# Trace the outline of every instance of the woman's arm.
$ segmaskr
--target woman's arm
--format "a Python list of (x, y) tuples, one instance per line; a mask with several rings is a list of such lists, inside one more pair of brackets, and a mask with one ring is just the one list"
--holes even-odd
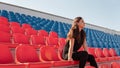
[(83, 47), (86, 52), (87, 50), (87, 46), (86, 37), (84, 40)]
[(69, 41), (69, 46), (68, 57), (68, 61), (71, 61), (72, 60), (72, 56), (74, 43), (74, 38), (71, 38)]

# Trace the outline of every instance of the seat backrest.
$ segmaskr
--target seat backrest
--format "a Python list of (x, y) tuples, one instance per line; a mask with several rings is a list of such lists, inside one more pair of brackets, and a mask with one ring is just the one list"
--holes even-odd
[(46, 44), (51, 46), (55, 46), (59, 47), (58, 40), (58, 38), (48, 37), (46, 37)]
[(14, 58), (13, 60), (12, 53), (11, 54), (10, 50), (6, 45), (2, 44), (0, 44), (0, 51), (1, 49), (0, 54), (0, 64), (5, 64), (14, 63)]
[(49, 46), (44, 46), (40, 48), (40, 55), (43, 60), (48, 61), (54, 61), (52, 60), (56, 61), (59, 60), (58, 55), (58, 51), (55, 47)]
[(1, 16), (0, 17), (0, 24), (2, 24), (9, 25), (8, 20), (8, 18)]
[(85, 66), (85, 68), (94, 68), (96, 67), (90, 66)]
[(25, 34), (18, 33), (14, 33), (13, 36), (14, 43), (21, 44), (29, 44), (29, 37), (24, 35)]
[(59, 38), (59, 45), (64, 47), (66, 43), (66, 39), (64, 38)]
[(101, 48), (95, 48), (95, 53), (97, 57), (105, 57), (103, 54), (103, 52)]
[(22, 27), (12, 26), (11, 29), (12, 33), (20, 33), (24, 34), (24, 29), (20, 28)]
[(34, 47), (27, 45), (18, 45), (20, 46), (16, 47), (15, 51), (16, 59), (17, 61), (22, 63), (29, 62), (39, 62), (39, 57)]
[(65, 38), (59, 38), (58, 44), (59, 44), (58, 48), (61, 54), (62, 54), (63, 49), (66, 43)]
[(5, 32), (10, 33), (10, 27), (6, 25), (2, 24), (0, 24), (0, 31), (1, 31)]
[(111, 57), (109, 52), (108, 48), (103, 48), (103, 53), (105, 57)]
[(28, 28), (32, 28), (31, 25), (27, 24), (23, 23), (25, 24), (22, 24), (22, 27), (23, 29)]
[(117, 55), (116, 51), (112, 48), (110, 48), (109, 51), (110, 55), (113, 56), (117, 56)]
[(95, 53), (95, 48), (89, 47), (88, 48), (88, 53), (91, 54), (96, 58), (97, 58), (96, 54)]
[(45, 37), (48, 37), (48, 32), (44, 30), (39, 30), (38, 33), (38, 35), (41, 35)]
[(52, 31), (50, 31), (49, 34), (49, 36), (56, 38), (58, 38), (58, 34), (56, 32)]
[(116, 62), (112, 62), (111, 64), (111, 68), (120, 68), (120, 63)]
[(109, 64), (101, 64), (100, 63), (99, 68), (111, 68), (111, 65)]
[(20, 27), (20, 24), (17, 22), (8, 22), (10, 23), (10, 27), (13, 26)]
[(28, 35), (37, 35), (37, 30), (35, 30), (31, 28), (26, 28), (25, 30), (25, 34)]
[(10, 33), (8, 33), (0, 31), (0, 42), (9, 43), (11, 43), (11, 37)]
[(45, 40), (46, 39), (42, 36), (32, 35), (31, 38), (32, 45), (40, 45), (38, 44), (42, 45), (46, 45)]

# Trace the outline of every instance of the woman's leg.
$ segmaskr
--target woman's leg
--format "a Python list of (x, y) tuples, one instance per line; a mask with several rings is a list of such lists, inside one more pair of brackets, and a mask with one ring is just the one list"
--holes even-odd
[(75, 54), (74, 52), (72, 56), (73, 60), (78, 60), (79, 62), (79, 68), (84, 68), (87, 60), (88, 58), (88, 53), (85, 51), (81, 51), (76, 53)]
[(86, 61), (89, 61), (91, 66), (95, 66), (93, 67), (98, 68), (97, 64), (93, 55), (88, 54), (88, 60)]

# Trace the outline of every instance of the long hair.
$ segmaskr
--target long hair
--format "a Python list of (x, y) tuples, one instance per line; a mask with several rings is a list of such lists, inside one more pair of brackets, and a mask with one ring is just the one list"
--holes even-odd
[[(76, 17), (73, 21), (73, 23), (67, 35), (67, 37), (66, 41), (68, 41), (68, 38), (73, 38), (79, 41), (80, 41), (80, 40), (85, 38), (85, 33), (82, 29), (80, 33), (79, 31), (79, 27), (77, 23), (79, 23), (79, 21), (83, 18), (81, 17)], [(79, 37), (82, 36), (84, 38)]]

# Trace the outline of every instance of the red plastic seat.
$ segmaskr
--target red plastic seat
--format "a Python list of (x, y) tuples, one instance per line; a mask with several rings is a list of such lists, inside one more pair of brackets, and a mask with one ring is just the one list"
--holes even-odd
[(95, 48), (95, 53), (97, 57), (100, 62), (107, 61), (107, 59), (103, 54), (103, 52), (101, 48)]
[(109, 61), (114, 60), (114, 57), (110, 56), (110, 54), (108, 48), (103, 48), (103, 54), (108, 60)]
[(58, 38), (58, 34), (56, 32), (52, 31), (50, 31), (49, 36), (50, 37)]
[(29, 41), (29, 37), (24, 35), (24, 34), (19, 33), (15, 33), (14, 32), (13, 37), (14, 44), (30, 44)]
[(25, 24), (22, 24), (22, 28), (24, 29), (28, 28), (32, 28), (31, 25), (27, 24), (23, 23)]
[(46, 45), (53, 46), (58, 48), (59, 46), (58, 42), (58, 38), (48, 37), (46, 37)]
[(10, 50), (7, 46), (3, 44), (4, 45), (0, 45), (0, 51), (1, 49), (0, 54), (0, 64), (5, 64), (14, 63), (14, 58), (13, 60), (12, 53), (11, 54)]
[(24, 29), (21, 28), (16, 26), (15, 26), (11, 27), (12, 34), (13, 33), (20, 33), (24, 34)]
[(45, 37), (48, 37), (48, 32), (44, 30), (39, 30), (38, 33), (38, 35), (41, 35)]
[(23, 64), (17, 64), (15, 63), (11, 52), (10, 53), (10, 49), (5, 45), (0, 45), (0, 51), (1, 49), (0, 54), (0, 68), (25, 68), (27, 67)]
[(120, 68), (120, 63), (116, 62), (112, 62), (111, 64), (111, 68)]
[(44, 46), (40, 48), (40, 60), (44, 62), (47, 61), (48, 61), (54, 64), (53, 66), (55, 67), (60, 66), (66, 66), (74, 64), (74, 61), (67, 61), (62, 59), (59, 52), (55, 47), (49, 46)]
[(59, 38), (58, 44), (59, 43), (58, 49), (59, 49), (61, 56), (62, 54), (62, 52), (64, 47), (66, 43), (65, 38)]
[(110, 64), (101, 64), (100, 63), (99, 68), (111, 68)]
[(85, 68), (94, 68), (96, 67), (90, 66), (85, 66)]
[(14, 48), (18, 45), (13, 45), (12, 42), (11, 34), (10, 33), (2, 32), (0, 30), (0, 35), (1, 33), (0, 38), (0, 45), (3, 44), (11, 48)]
[(95, 52), (95, 48), (89, 47), (88, 48), (88, 53), (94, 56), (96, 61), (99, 62), (99, 60), (96, 55)]
[(6, 25), (2, 24), (0, 24), (0, 31), (1, 31), (5, 32), (10, 33), (10, 27)]
[(10, 23), (10, 27), (17, 26), (15, 27), (20, 27), (20, 24), (17, 22), (8, 22)]
[(31, 45), (36, 45), (34, 46), (38, 45), (36, 46), (40, 47), (44, 45), (45, 46), (46, 45), (45, 40), (46, 39), (42, 36), (32, 35), (31, 38)]
[(0, 24), (9, 25), (8, 20), (6, 17), (0, 16)]
[(22, 45), (18, 46), (15, 50), (16, 60), (17, 63), (23, 64), (25, 64), (23, 63), (28, 64), (28, 68), (47, 68), (52, 67), (52, 64), (48, 62), (40, 62), (39, 57), (34, 47), (27, 45)]
[(8, 33), (0, 31), (0, 43), (5, 43), (3, 44), (11, 43), (11, 37), (10, 33)]
[(36, 35), (37, 35), (37, 30), (35, 30), (31, 28), (27, 28), (25, 29), (25, 33), (27, 36)]
[(120, 56), (117, 55), (116, 51), (112, 48), (110, 48), (109, 51), (110, 55), (116, 59), (114, 60), (120, 60)]
[(66, 39), (64, 38), (59, 38), (59, 45), (61, 46), (65, 46), (66, 42)]

